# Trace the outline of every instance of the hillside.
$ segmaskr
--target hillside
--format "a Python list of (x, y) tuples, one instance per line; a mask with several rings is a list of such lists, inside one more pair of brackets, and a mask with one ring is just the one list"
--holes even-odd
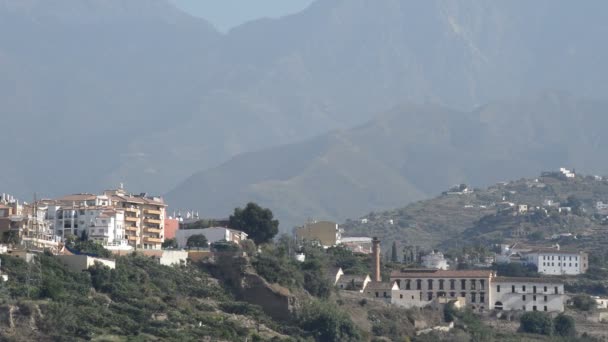
[(222, 217), (251, 200), (271, 208), (282, 223), (281, 230), (286, 231), (310, 218), (342, 221), (365, 212), (401, 206), (409, 202), (431, 197), (454, 184), (464, 183), (485, 186), (501, 180), (533, 174), (545, 169), (553, 169), (563, 165), (581, 165), (589, 172), (601, 173), (608, 169), (608, 162), (598, 157), (608, 136), (602, 129), (608, 123), (608, 119), (602, 114), (608, 103), (580, 100), (564, 94), (548, 93), (536, 97), (493, 103), (470, 112), (460, 112), (433, 105), (403, 105), (376, 117), (368, 123), (349, 130), (337, 131), (302, 142), (240, 155), (220, 166), (194, 175), (167, 195), (168, 201), (178, 208), (189, 207), (200, 208), (204, 215)]
[[(372, 115), (405, 102), (428, 102), (465, 110), (500, 99), (536, 93), (548, 88), (568, 91), (580, 97), (604, 97), (607, 91), (603, 24), (607, 3), (598, 0), (582, 3), (543, 1), (479, 1), (319, 0), (300, 13), (277, 19), (251, 22), (222, 35), (203, 20), (186, 15), (172, 7), (167, 0), (54, 0), (0, 0), (0, 96), (3, 127), (11, 127), (0, 135), (1, 146), (18, 146), (7, 149), (3, 163), (12, 167), (0, 176), (1, 190), (28, 199), (34, 191), (49, 197), (71, 192), (94, 192), (124, 181), (133, 191), (165, 192), (196, 171), (212, 168), (240, 153), (298, 141), (336, 129), (345, 129), (369, 120)], [(501, 116), (486, 116), (484, 123), (503, 129)], [(527, 134), (539, 133), (524, 120), (515, 126)], [(353, 191), (350, 196), (373, 197), (368, 191)], [(552, 124), (561, 131), (570, 126), (556, 119)], [(352, 213), (326, 208), (338, 218)], [(390, 199), (372, 203), (372, 207), (395, 203)], [(526, 169), (528, 165), (513, 163), (513, 171)], [(393, 186), (402, 191), (412, 188), (407, 183)], [(451, 155), (467, 152), (457, 145)], [(320, 184), (333, 183), (333, 178), (324, 178)], [(311, 208), (310, 215), (322, 214)], [(40, 168), (44, 168), (45, 177), (40, 177)], [(417, 198), (416, 190), (408, 197)], [(368, 157), (356, 162), (370, 162)], [(312, 203), (306, 198), (297, 202)]]
[[(505, 243), (518, 241), (535, 242), (549, 244), (557, 242), (570, 245), (578, 245), (590, 250), (600, 248), (608, 227), (606, 223), (606, 213), (598, 210), (595, 205), (599, 201), (606, 203), (608, 199), (608, 181), (579, 176), (575, 179), (565, 180), (548, 177), (541, 177), (534, 179), (524, 179), (496, 184), (484, 189), (475, 189), (473, 193), (459, 195), (455, 194), (444, 194), (429, 200), (413, 203), (403, 208), (387, 211), (372, 213), (356, 220), (347, 220), (342, 226), (345, 230), (345, 235), (354, 236), (377, 236), (386, 242), (397, 241), (402, 245), (417, 245), (425, 248), (438, 247), (445, 249), (481, 244), (487, 246), (493, 243)], [(550, 240), (553, 236), (560, 234), (571, 234), (579, 236), (578, 240), (561, 238)], [(527, 205), (527, 212), (517, 213), (519, 203)], [(570, 207), (572, 211), (559, 213), (559, 207)]]

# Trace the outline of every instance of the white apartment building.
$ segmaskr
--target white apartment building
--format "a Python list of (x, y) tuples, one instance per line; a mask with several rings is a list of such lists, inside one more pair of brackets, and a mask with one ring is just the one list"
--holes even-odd
[(490, 289), (490, 307), (496, 310), (513, 311), (517, 310), (526, 311), (564, 312), (564, 287), (563, 283), (549, 279), (543, 278), (496, 277), (492, 279)]
[(538, 272), (542, 274), (553, 275), (578, 275), (586, 272), (588, 268), (588, 254), (584, 252), (570, 251), (563, 251), (558, 248), (554, 248), (534, 250), (523, 254), (524, 260), (529, 264), (533, 264), (538, 268)]
[(47, 220), (49, 220), (54, 228), (55, 234), (64, 238), (70, 235), (74, 235), (79, 237), (85, 232), (90, 240), (96, 241), (105, 246), (119, 246), (126, 245), (127, 241), (125, 237), (124, 211), (107, 206), (98, 206), (94, 207), (82, 206), (69, 206), (63, 207), (55, 205), (49, 207), (47, 214)]

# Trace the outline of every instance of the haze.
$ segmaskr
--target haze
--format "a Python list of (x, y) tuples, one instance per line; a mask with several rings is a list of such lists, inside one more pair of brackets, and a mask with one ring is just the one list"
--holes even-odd
[[(173, 209), (189, 208), (211, 217), (223, 217), (234, 208), (251, 200), (273, 209), (286, 231), (309, 218), (342, 220), (374, 210), (393, 208), (437, 194), (453, 184), (465, 183), (482, 186), (565, 166), (590, 174), (608, 174), (608, 161), (603, 157), (606, 140), (607, 49), (605, 43), (606, 1), (466, 1), (322, 0), (307, 6), (308, 1), (180, 1), (180, 8), (189, 8), (188, 15), (167, 0), (60, 0), (53, 2), (0, 0), (0, 99), (4, 129), (0, 142), (5, 147), (0, 189), (22, 198), (59, 196), (67, 193), (98, 192), (122, 183), (132, 191), (164, 195)], [(205, 18), (224, 30), (233, 27), (229, 33), (219, 33)], [(235, 26), (259, 17), (276, 17)]]

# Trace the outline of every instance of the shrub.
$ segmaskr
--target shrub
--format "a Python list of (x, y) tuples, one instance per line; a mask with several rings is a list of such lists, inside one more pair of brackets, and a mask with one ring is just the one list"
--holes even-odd
[(587, 295), (578, 295), (573, 298), (573, 304), (576, 309), (583, 311), (588, 311), (592, 310), (596, 307), (596, 303), (594, 299)]
[(554, 326), (556, 334), (561, 336), (568, 337), (574, 337), (576, 334), (575, 322), (573, 318), (563, 314), (559, 314), (554, 320)]
[(546, 335), (553, 335), (553, 322), (548, 314), (541, 312), (535, 312), (527, 312), (521, 316), (520, 321), (520, 330), (523, 332), (539, 334)]

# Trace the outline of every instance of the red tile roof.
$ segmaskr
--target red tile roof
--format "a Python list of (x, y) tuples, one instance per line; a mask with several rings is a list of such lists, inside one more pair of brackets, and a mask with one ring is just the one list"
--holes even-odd
[(492, 274), (492, 270), (439, 270), (431, 269), (427, 270), (415, 269), (407, 270), (409, 269), (405, 269), (401, 271), (393, 271), (391, 274), (391, 279), (394, 278), (489, 278)]

